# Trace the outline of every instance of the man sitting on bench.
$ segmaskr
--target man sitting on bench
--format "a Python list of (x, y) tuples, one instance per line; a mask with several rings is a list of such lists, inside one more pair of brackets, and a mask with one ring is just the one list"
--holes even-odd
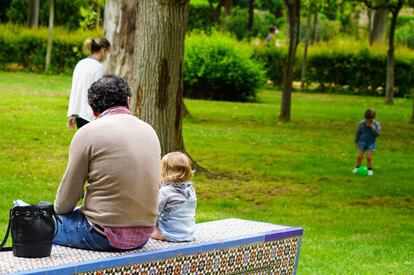
[[(114, 251), (135, 249), (143, 246), (150, 237), (156, 223), (158, 206), (157, 201), (160, 179), (160, 145), (157, 135), (151, 126), (131, 114), (129, 108), (130, 89), (126, 81), (118, 77), (108, 75), (93, 83), (88, 92), (88, 101), (97, 119), (79, 129), (73, 137), (69, 152), (69, 161), (64, 175), (57, 192), (54, 207), (62, 223), (57, 222), (57, 231), (53, 243), (60, 245), (83, 249), (103, 251)], [(75, 207), (83, 197), (83, 203), (79, 208)]]

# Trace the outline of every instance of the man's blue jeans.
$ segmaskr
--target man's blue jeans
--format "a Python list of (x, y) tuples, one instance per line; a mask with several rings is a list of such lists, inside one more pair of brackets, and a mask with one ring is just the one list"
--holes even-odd
[(82, 249), (98, 251), (116, 251), (117, 249), (111, 246), (107, 238), (93, 229), (92, 225), (88, 222), (86, 218), (79, 208), (77, 208), (71, 213), (63, 215), (58, 215), (62, 223), (56, 221), (56, 234), (53, 240), (53, 244), (72, 247)]

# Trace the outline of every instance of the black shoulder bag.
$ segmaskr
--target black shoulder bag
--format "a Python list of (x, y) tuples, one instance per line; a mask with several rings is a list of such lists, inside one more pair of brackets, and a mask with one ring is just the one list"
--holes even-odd
[[(58, 222), (60, 220), (54, 210), (53, 205), (42, 203), (37, 205), (19, 206), (14, 206), (10, 211), (9, 222), (5, 237), (0, 246), (1, 251), (13, 251), (13, 255), (18, 257), (37, 258), (50, 256), (52, 248), (52, 243), (55, 233), (55, 225), (54, 216)], [(12, 241), (12, 247), (4, 247), (10, 231), (11, 231)]]

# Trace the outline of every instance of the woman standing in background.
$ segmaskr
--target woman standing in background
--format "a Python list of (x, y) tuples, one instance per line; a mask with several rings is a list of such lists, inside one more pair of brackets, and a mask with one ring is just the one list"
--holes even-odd
[(110, 42), (105, 38), (99, 38), (95, 39), (87, 39), (84, 43), (84, 50), (89, 56), (79, 61), (75, 67), (73, 74), (67, 117), (68, 117), (68, 128), (73, 131), (75, 123), (78, 129), (80, 128), (89, 122), (95, 119), (91, 107), (89, 106), (87, 96), (89, 87), (104, 75), (104, 67), (102, 63), (105, 59), (110, 48)]

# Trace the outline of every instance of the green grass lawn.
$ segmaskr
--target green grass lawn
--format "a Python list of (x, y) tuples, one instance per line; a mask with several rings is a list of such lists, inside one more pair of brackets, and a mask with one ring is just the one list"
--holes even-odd
[[(412, 100), (397, 99), (394, 106), (384, 106), (382, 98), (373, 97), (294, 93), (292, 108), (292, 123), (277, 123), (281, 93), (264, 89), (260, 93), (258, 103), (235, 103), (194, 100), (185, 100), (192, 116), (184, 121), (185, 147), (197, 162), (211, 171), (215, 176), (196, 175), (194, 180), (198, 196), (197, 222), (233, 217), (304, 227), (304, 232), (298, 274), (408, 274), (414, 271), (414, 126), (409, 123)], [(66, 114), (70, 81), (70, 76), (54, 76), (23, 73), (0, 72), (0, 186), (2, 193), (0, 204), (0, 234), (3, 235), (7, 225), (9, 209), (13, 200), (19, 198), (32, 203), (42, 200), (52, 201), (67, 162), (68, 148), (73, 133), (66, 129)], [(384, 130), (378, 141), (377, 153), (374, 157), (375, 173), (373, 177), (362, 177), (351, 174), (356, 155), (353, 143), (355, 129), (367, 107), (374, 107)]]

